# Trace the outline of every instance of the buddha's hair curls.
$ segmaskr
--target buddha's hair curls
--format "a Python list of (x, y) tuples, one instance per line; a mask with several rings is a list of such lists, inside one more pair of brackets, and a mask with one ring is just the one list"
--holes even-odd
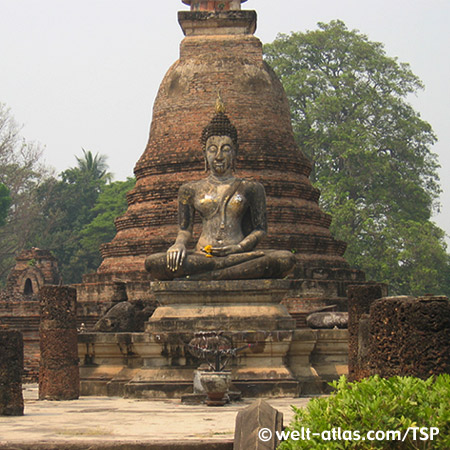
[(227, 136), (231, 138), (233, 142), (235, 148), (236, 154), (238, 149), (238, 134), (236, 128), (232, 124), (230, 120), (227, 115), (223, 112), (219, 110), (214, 116), (209, 124), (203, 129), (201, 137), (201, 141), (202, 147), (205, 152), (206, 148), (206, 143), (209, 138), (213, 136)]

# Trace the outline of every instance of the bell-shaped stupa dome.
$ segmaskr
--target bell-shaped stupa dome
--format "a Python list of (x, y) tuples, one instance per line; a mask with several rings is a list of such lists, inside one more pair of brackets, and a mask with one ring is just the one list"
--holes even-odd
[(112, 241), (102, 247), (103, 261), (97, 273), (145, 272), (144, 262), (146, 255), (167, 250), (174, 240), (177, 232), (177, 192), (181, 184), (204, 176), (204, 162), (200, 139), (202, 130), (211, 118), (218, 91), (220, 91), (229, 117), (238, 130), (239, 148), (237, 175), (263, 183), (267, 193), (268, 235), (260, 247), (291, 250), (297, 255), (298, 264), (293, 276), (301, 278), (306, 267), (348, 268), (343, 256), (347, 244), (332, 238), (329, 229), (331, 217), (320, 210), (318, 203), (320, 193), (310, 182), (311, 163), (298, 147), (294, 139), (287, 98), (279, 79), (263, 59), (261, 42), (253, 34), (256, 27), (256, 12), (240, 10), (240, 1), (216, 1), (184, 0), (193, 10), (179, 12), (179, 22), (186, 36), (180, 46), (180, 57), (168, 71), (161, 84), (154, 106), (148, 146), (135, 166), (136, 186), (128, 195), (128, 211), (116, 221), (117, 234)]

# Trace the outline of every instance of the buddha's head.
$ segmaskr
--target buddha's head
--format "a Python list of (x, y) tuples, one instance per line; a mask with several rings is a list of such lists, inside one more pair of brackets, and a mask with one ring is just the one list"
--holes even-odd
[(207, 168), (211, 170), (213, 174), (221, 176), (229, 174), (233, 171), (238, 148), (237, 130), (231, 123), (228, 117), (225, 113), (225, 109), (219, 96), (216, 106), (216, 112), (212, 120), (203, 130), (201, 138), (202, 145)]

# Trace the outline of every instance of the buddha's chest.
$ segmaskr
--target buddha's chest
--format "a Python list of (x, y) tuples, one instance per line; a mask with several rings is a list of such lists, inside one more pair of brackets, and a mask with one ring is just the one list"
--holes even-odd
[(211, 219), (216, 216), (220, 216), (225, 212), (227, 216), (231, 216), (234, 218), (238, 218), (242, 216), (247, 208), (248, 204), (244, 193), (237, 191), (232, 194), (227, 196), (227, 188), (219, 187), (217, 189), (202, 193), (202, 195), (198, 196), (194, 203), (195, 208), (204, 219)]

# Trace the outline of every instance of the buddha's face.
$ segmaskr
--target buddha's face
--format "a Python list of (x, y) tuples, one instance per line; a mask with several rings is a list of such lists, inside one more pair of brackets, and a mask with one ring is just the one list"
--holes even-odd
[(214, 175), (222, 176), (230, 174), (232, 171), (233, 165), (233, 161), (235, 157), (235, 148), (232, 139), (228, 136), (212, 136), (207, 140), (206, 145), (205, 155), (209, 168)]

